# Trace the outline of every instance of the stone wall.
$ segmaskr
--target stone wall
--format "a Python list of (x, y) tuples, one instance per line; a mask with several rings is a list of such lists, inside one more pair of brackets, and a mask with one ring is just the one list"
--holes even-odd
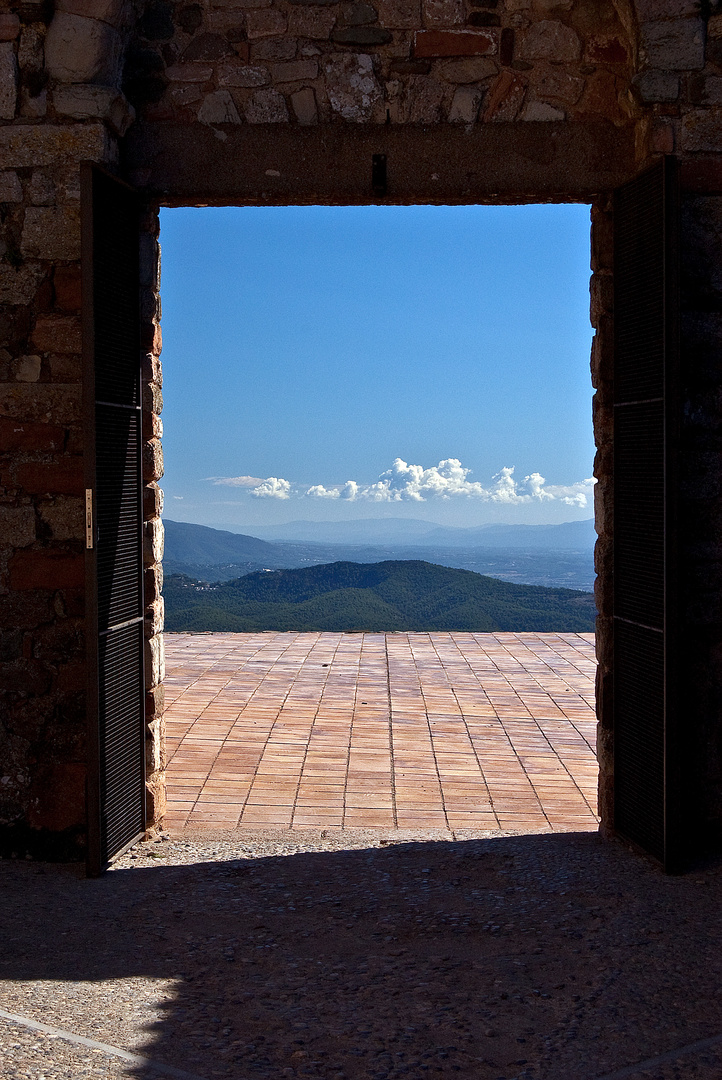
[[(716, 465), (719, 234), (717, 200), (722, 192), (722, 17), (717, 4), (681, 0), (152, 0), (0, 0), (0, 528), (0, 610), (3, 624), (0, 717), (0, 817), (4, 850), (74, 856), (84, 843), (86, 770), (80, 329), (80, 162), (96, 161), (134, 181), (148, 200), (141, 227), (145, 455), (145, 529), (149, 820), (158, 821), (163, 811), (162, 653), (161, 396), (158, 204), (218, 202), (498, 202), (567, 199), (593, 203), (592, 304), (597, 478), (601, 807), (607, 821), (611, 802), (611, 734), (604, 700), (611, 673), (609, 650), (611, 519), (610, 487), (611, 239), (610, 189), (662, 152), (679, 154), (690, 193), (686, 281), (704, 282), (703, 299), (687, 302), (690, 421), (685, 483), (695, 534), (689, 544), (690, 594), (698, 598), (718, 575)], [(722, 664), (713, 603), (699, 599), (686, 612), (697, 628), (696, 707), (713, 731), (720, 702), (717, 674)], [(722, 774), (722, 753), (713, 737), (705, 739), (707, 806)], [(370, 154), (389, 154), (388, 192), (371, 191)]]

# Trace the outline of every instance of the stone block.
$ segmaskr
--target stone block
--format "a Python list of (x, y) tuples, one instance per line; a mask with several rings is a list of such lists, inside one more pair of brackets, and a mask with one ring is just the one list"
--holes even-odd
[(31, 179), (27, 189), (30, 202), (35, 206), (50, 206), (55, 204), (58, 199), (56, 187), (48, 170), (38, 169), (33, 171)]
[(700, 6), (700, 0), (634, 0), (634, 6), (639, 23), (662, 19), (673, 19), (699, 15)]
[(344, 26), (358, 26), (369, 25), (377, 21), (378, 17), (378, 13), (375, 7), (364, 0), (356, 0), (356, 2), (347, 2), (342, 4), (340, 8), (340, 19)]
[(163, 569), (162, 564), (154, 564), (149, 567), (145, 567), (143, 576), (144, 580), (144, 594), (146, 603), (151, 603), (153, 599), (161, 594), (163, 586)]
[(0, 172), (0, 203), (6, 203), (21, 202), (23, 197), (22, 186), (16, 172), (12, 171)]
[(526, 104), (521, 116), (522, 121), (541, 122), (550, 122), (564, 120), (565, 116), (564, 110), (545, 102), (533, 101)]
[(306, 126), (315, 124), (318, 120), (317, 106), (314, 91), (310, 88), (304, 88), (291, 95), (291, 101), (295, 116), (300, 124)]
[(366, 122), (370, 120), (373, 109), (383, 94), (375, 76), (371, 57), (365, 54), (353, 53), (338, 53), (323, 56), (322, 65), (326, 80), (326, 88), (332, 109), (346, 120), (354, 122)]
[(144, 516), (145, 520), (150, 520), (161, 517), (163, 511), (164, 499), (164, 495), (163, 491), (156, 482), (151, 482), (145, 485), (143, 493), (143, 500)]
[[(164, 547), (164, 529), (163, 522), (157, 518), (150, 521), (145, 522), (143, 528), (143, 536), (144, 540), (143, 545), (144, 565), (148, 567), (162, 562)], [(149, 602), (152, 598), (148, 598)]]
[(288, 22), (288, 33), (294, 37), (316, 40), (328, 40), (336, 22), (336, 16), (335, 11), (325, 8), (313, 7), (309, 8), (297, 7), (290, 10)]
[(441, 29), (463, 25), (464, 21), (464, 8), (462, 0), (422, 0), (422, 24), (425, 28), (434, 29)]
[(695, 152), (719, 153), (719, 149), (722, 144), (722, 119), (717, 110), (711, 112), (707, 110), (695, 110), (684, 116), (681, 124), (680, 135), (680, 145), (683, 150)]
[(91, 19), (96, 19), (107, 23), (111, 25), (116, 26), (125, 21), (128, 11), (127, 0), (56, 0), (55, 6), (57, 11), (84, 16)]
[(85, 563), (83, 554), (69, 554), (47, 550), (19, 550), (9, 560), (9, 576), (11, 589), (19, 591), (79, 589), (83, 588), (85, 577)]
[(84, 476), (82, 459), (78, 457), (67, 457), (56, 463), (32, 462), (25, 462), (18, 465), (16, 470), (17, 482), (26, 494), (33, 494), (43, 496), (68, 495), (82, 495), (84, 491)]
[(0, 303), (11, 305), (26, 305), (34, 295), (44, 275), (41, 266), (30, 264), (26, 264), (16, 268), (7, 263), (0, 263)]
[(704, 50), (705, 41), (704, 24), (701, 19), (674, 19), (663, 22), (651, 22), (643, 24), (640, 29), (640, 58), (642, 66), (669, 71), (690, 71), (703, 69), (705, 61)]
[(480, 89), (466, 86), (459, 88), (455, 91), (448, 117), (450, 122), (472, 124), (476, 121), (483, 93)]
[(122, 54), (122, 40), (118, 32), (107, 23), (81, 15), (58, 11), (51, 22), (45, 41), (45, 63), (48, 74), (59, 83), (96, 83), (108, 86), (117, 85)]
[(17, 14), (9, 12), (2, 12), (0, 15), (0, 41), (5, 42), (9, 42), (15, 40), (18, 36), (20, 32), (20, 21)]
[(294, 38), (286, 37), (262, 39), (253, 43), (251, 49), (251, 58), (254, 62), (261, 61), (278, 61), (290, 59), (296, 56), (297, 42)]
[(408, 88), (405, 115), (407, 122), (414, 123), (432, 124), (439, 121), (444, 92), (444, 87), (432, 77), (420, 76), (410, 78)]
[(377, 0), (378, 18), (382, 26), (392, 29), (417, 29), (421, 24), (421, 7), (420, 0)]
[(56, 169), (63, 163), (89, 160), (100, 163), (112, 160), (113, 154), (109, 136), (104, 126), (99, 123), (78, 125), (24, 125), (0, 127), (0, 160), (5, 168), (25, 168), (51, 166)]
[(335, 29), (331, 34), (331, 38), (335, 43), (345, 45), (372, 48), (387, 44), (393, 39), (390, 31), (379, 27), (365, 26), (345, 27)]
[(60, 541), (76, 540), (84, 541), (84, 498), (68, 496), (54, 499), (52, 503), (41, 504), (40, 513), (41, 521), (49, 530), (53, 540)]
[(146, 715), (150, 718), (156, 718), (162, 716), (165, 706), (165, 693), (163, 683), (146, 691)]
[(163, 632), (164, 620), (164, 601), (162, 596), (153, 600), (145, 609), (145, 631), (146, 637), (152, 637)]
[(17, 101), (17, 80), (18, 74), (17, 63), (14, 48), (12, 42), (1, 42), (0, 47), (0, 119), (11, 120), (15, 117)]
[(146, 689), (150, 690), (163, 682), (165, 675), (164, 640), (162, 634), (145, 640), (145, 669)]
[(198, 120), (206, 124), (217, 124), (222, 123), (239, 124), (241, 119), (229, 90), (218, 90), (205, 97), (198, 111)]
[(187, 63), (177, 63), (168, 67), (165, 72), (166, 77), (173, 82), (198, 83), (206, 83), (213, 77), (213, 66), (209, 64)]
[(143, 450), (143, 474), (145, 482), (157, 481), (162, 477), (164, 472), (162, 444), (158, 438), (152, 438), (144, 443)]
[(13, 507), (0, 505), (0, 543), (1, 547), (20, 548), (33, 544), (36, 538), (35, 523), (35, 514), (32, 507)]
[(539, 98), (544, 100), (561, 102), (567, 104), (575, 104), (580, 98), (584, 90), (585, 84), (584, 78), (580, 77), (554, 65), (536, 65), (529, 73), (529, 80)]
[(23, 423), (36, 421), (52, 424), (80, 424), (81, 387), (77, 384), (72, 386), (40, 383), (13, 383), (6, 385), (0, 403), (0, 414)]
[(41, 357), (37, 355), (24, 355), (17, 358), (13, 365), (13, 373), (16, 380), (24, 382), (37, 382), (40, 376), (41, 368), (42, 364)]
[(246, 18), (247, 37), (250, 42), (265, 37), (283, 36), (287, 29), (287, 19), (280, 11), (273, 9), (262, 9), (249, 12)]
[(718, 76), (706, 76), (701, 75), (690, 78), (689, 85), (690, 98), (695, 104), (712, 105), (718, 105), (722, 104), (722, 77)]
[(413, 52), (415, 57), (457, 57), (493, 54), (497, 51), (497, 41), (492, 31), (469, 32), (463, 31), (446, 31), (428, 30), (415, 33)]
[(642, 100), (647, 103), (664, 102), (671, 102), (676, 101), (679, 95), (679, 76), (672, 72), (649, 69), (634, 76), (633, 84), (637, 89)]
[(233, 49), (225, 36), (213, 33), (206, 33), (194, 38), (182, 53), (180, 59), (182, 63), (192, 62), (215, 63), (233, 55)]
[(274, 83), (296, 82), (314, 80), (318, 75), (318, 64), (316, 60), (307, 59), (275, 64), (271, 68), (271, 74)]
[(285, 99), (278, 91), (269, 87), (256, 91), (245, 107), (245, 117), (248, 122), (253, 124), (274, 123), (284, 123), (289, 121), (288, 112)]
[(257, 88), (269, 84), (271, 80), (269, 70), (264, 66), (256, 66), (241, 63), (223, 64), (218, 71), (217, 78), (219, 87)]
[(581, 43), (579, 37), (572, 28), (557, 20), (541, 20), (528, 28), (523, 35), (519, 48), (519, 57), (525, 61), (546, 60), (558, 63), (570, 63), (579, 59), (581, 54)]
[(48, 362), (50, 369), (50, 375), (52, 382), (59, 383), (64, 383), (81, 382), (82, 378), (82, 360), (79, 354), (69, 355), (58, 355), (50, 354), (48, 357)]
[(437, 74), (443, 79), (451, 83), (460, 84), (467, 84), (479, 82), (497, 74), (498, 68), (496, 64), (491, 58), (483, 57), (470, 57), (463, 59), (446, 61), (439, 66)]
[(122, 137), (135, 119), (135, 110), (121, 93), (112, 88), (92, 85), (73, 85), (56, 90), (52, 99), (55, 110), (59, 115), (71, 117), (75, 119), (90, 119), (94, 118), (106, 120), (114, 132)]
[(31, 340), (34, 347), (40, 352), (69, 353), (80, 353), (82, 346), (82, 330), (80, 318), (69, 316), (38, 316)]
[(63, 447), (65, 440), (65, 430), (56, 424), (23, 422), (0, 417), (0, 453), (9, 453), (31, 451), (38, 453), (55, 453)]
[(177, 85), (171, 88), (168, 96), (174, 107), (178, 107), (182, 108), (200, 102), (203, 96), (200, 86), (196, 84), (190, 84), (188, 85)]
[(24, 75), (35, 74), (40, 72), (44, 65), (44, 37), (31, 25), (25, 25), (22, 31), (18, 48), (18, 64)]

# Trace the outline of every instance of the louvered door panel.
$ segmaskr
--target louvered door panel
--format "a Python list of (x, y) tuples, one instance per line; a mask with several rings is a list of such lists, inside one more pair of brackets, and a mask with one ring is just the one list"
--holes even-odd
[(614, 212), (615, 242), (614, 498), (614, 736), (615, 829), (671, 868), (678, 858), (675, 848), (677, 801), (674, 788), (675, 685), (676, 570), (673, 540), (675, 532), (675, 475), (678, 351), (676, 337), (677, 283), (677, 218), (676, 161), (664, 160), (616, 192)]
[(135, 193), (124, 184), (95, 167), (83, 170), (83, 260), (87, 489), (92, 495), (93, 530), (88, 537), (88, 634), (90, 642), (89, 737), (93, 750), (89, 784), (89, 872), (95, 875), (144, 831), (144, 728), (141, 395), (138, 256), (139, 210)]

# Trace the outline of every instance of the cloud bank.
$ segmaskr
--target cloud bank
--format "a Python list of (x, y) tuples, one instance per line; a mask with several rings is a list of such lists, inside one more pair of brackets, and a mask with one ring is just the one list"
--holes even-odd
[(248, 476), (206, 478), (213, 483), (249, 489), (251, 495), (260, 498), (288, 499), (292, 496), (351, 501), (392, 502), (410, 501), (421, 502), (436, 498), (447, 499), (462, 497), (488, 502), (515, 505), (549, 502), (557, 502), (580, 509), (587, 507), (593, 496), (594, 478), (589, 478), (570, 485), (547, 485), (544, 477), (535, 471), (519, 480), (514, 477), (515, 467), (506, 466), (493, 476), (489, 487), (468, 479), (471, 470), (462, 466), (458, 459), (448, 458), (429, 468), (408, 463), (397, 457), (390, 469), (381, 474), (377, 483), (361, 484), (353, 479), (336, 486), (314, 485), (305, 489), (278, 477), (259, 478)]

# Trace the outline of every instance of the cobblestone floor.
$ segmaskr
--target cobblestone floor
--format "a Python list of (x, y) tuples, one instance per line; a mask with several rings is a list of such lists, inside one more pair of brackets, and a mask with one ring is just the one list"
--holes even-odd
[(169, 816), (168, 829), (353, 828), (552, 831), (597, 828), (594, 689), (594, 638), (592, 634), (436, 633), (353, 634), (333, 633), (212, 634), (166, 634)]

